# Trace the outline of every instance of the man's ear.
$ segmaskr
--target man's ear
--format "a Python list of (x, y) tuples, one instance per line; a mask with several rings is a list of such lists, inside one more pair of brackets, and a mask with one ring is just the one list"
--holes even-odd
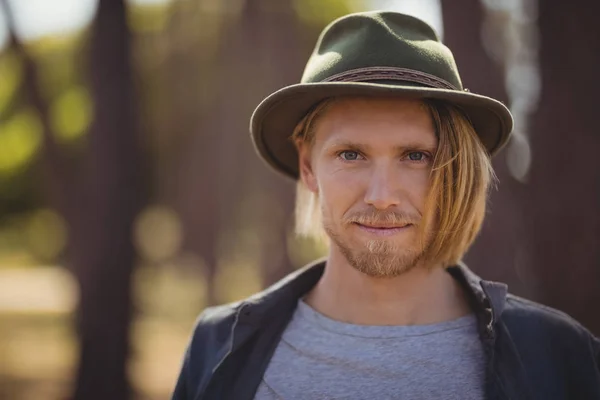
[(296, 147), (298, 152), (299, 168), (300, 179), (306, 186), (310, 191), (314, 193), (318, 193), (318, 186), (316, 178), (314, 174), (312, 161), (311, 154), (311, 145), (307, 143), (302, 141), (296, 142)]

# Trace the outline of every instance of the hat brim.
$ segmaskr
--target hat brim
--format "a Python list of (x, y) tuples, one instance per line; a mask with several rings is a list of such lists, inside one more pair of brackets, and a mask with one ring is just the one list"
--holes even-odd
[(444, 100), (461, 108), (471, 121), (479, 138), (491, 156), (497, 153), (507, 142), (513, 127), (513, 120), (510, 112), (504, 104), (494, 99), (466, 91), (431, 88), (420, 86), (402, 86), (390, 84), (359, 82), (328, 82), (326, 83), (308, 83), (292, 85), (276, 91), (261, 102), (252, 115), (250, 125), (251, 136), (256, 150), (269, 165), (279, 172), (294, 179), (298, 179), (298, 158), (296, 148), (290, 137), (295, 127), (314, 105), (330, 97), (347, 96), (394, 96), (418, 99), (435, 99)]

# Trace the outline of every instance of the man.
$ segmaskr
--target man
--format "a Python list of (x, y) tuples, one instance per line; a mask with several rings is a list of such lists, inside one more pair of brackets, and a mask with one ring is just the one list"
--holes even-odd
[(328, 257), (296, 272), (265, 291), (241, 302), (207, 309), (200, 316), (184, 360), (173, 399), (600, 399), (600, 342), (578, 323), (558, 311), (509, 295), (505, 284), (482, 280), (459, 262), (479, 231), (484, 215), (487, 192), (494, 175), (489, 160), (507, 141), (513, 126), (511, 114), (501, 102), (464, 90), (451, 51), (442, 44), (430, 26), (415, 18), (390, 11), (353, 14), (334, 21), (324, 30), (307, 65), (301, 83), (281, 89), (264, 100), (252, 114), (251, 135), (259, 154), (277, 171), (298, 180), (297, 229), (300, 234), (321, 235), (330, 241)]

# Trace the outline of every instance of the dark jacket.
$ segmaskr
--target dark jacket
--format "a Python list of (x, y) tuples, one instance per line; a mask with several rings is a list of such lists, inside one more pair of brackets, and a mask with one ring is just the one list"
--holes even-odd
[[(505, 284), (482, 280), (463, 265), (448, 268), (449, 273), (460, 282), (468, 294), (477, 318), (480, 336), (487, 358), (485, 391), (487, 399), (600, 400), (600, 341), (573, 319), (561, 312), (509, 294)], [(308, 292), (321, 277), (325, 263), (321, 261), (293, 273), (268, 289), (240, 302), (206, 309), (199, 317), (184, 359), (183, 365), (172, 400), (229, 399), (244, 400), (253, 398), (266, 368), (283, 332), (295, 309), (298, 299)]]

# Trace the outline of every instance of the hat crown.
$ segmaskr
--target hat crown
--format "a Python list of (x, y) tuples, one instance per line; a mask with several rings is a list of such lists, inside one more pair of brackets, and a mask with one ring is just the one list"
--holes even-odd
[(490, 155), (494, 155), (506, 144), (513, 126), (513, 119), (507, 107), (497, 100), (464, 89), (452, 53), (439, 39), (432, 27), (419, 19), (400, 13), (382, 11), (352, 14), (334, 21), (324, 29), (306, 66), (301, 83), (290, 85), (276, 91), (263, 100), (252, 114), (250, 130), (253, 142), (260, 156), (276, 170), (294, 178), (299, 176), (297, 148), (290, 137), (301, 120), (318, 104), (326, 99), (347, 96), (399, 97), (418, 100), (432, 99), (459, 107), (471, 123), (483, 145)]
[[(439, 80), (458, 90), (462, 90), (462, 84), (452, 52), (441, 42), (432, 27), (420, 19), (400, 13), (385, 11), (352, 14), (335, 20), (324, 29), (306, 66), (301, 82), (308, 83), (324, 82), (347, 71), (381, 69), (386, 67), (394, 70), (415, 71)], [(354, 79), (354, 81), (375, 81), (381, 82), (388, 81), (379, 73), (374, 80), (367, 75), (360, 79)], [(407, 79), (402, 85), (415, 85), (415, 80)], [(431, 86), (417, 78), (418, 86)], [(396, 81), (403, 80), (401, 75)]]

